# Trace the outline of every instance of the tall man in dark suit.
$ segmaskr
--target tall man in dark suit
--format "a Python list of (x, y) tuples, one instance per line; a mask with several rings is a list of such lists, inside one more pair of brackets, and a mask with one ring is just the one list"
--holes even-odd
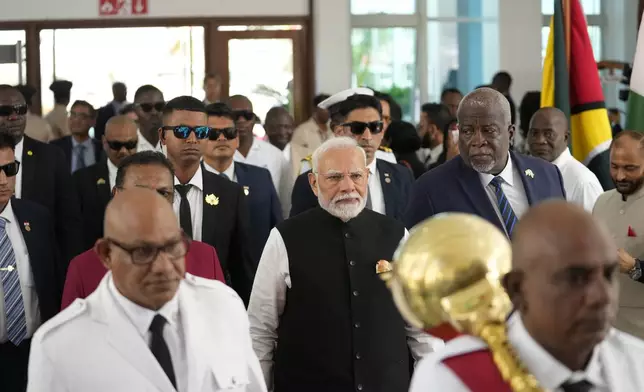
[(97, 115), (96, 124), (94, 128), (94, 138), (99, 141), (101, 141), (104, 134), (107, 122), (113, 117), (119, 115), (121, 110), (127, 103), (127, 88), (125, 84), (121, 82), (115, 82), (112, 86), (113, 100), (106, 105), (97, 110)]
[[(384, 135), (382, 117), (382, 108), (379, 100), (375, 98), (372, 90), (362, 88), (346, 90), (334, 95), (321, 103), (320, 107), (329, 110), (331, 118), (331, 126), (335, 136), (347, 136), (355, 139), (364, 150), (367, 156), (367, 165), (371, 175), (369, 181), (369, 196), (366, 207), (367, 208), (401, 221), (408, 198), (408, 192), (414, 180), (412, 172), (404, 166), (375, 158), (376, 153)], [(291, 217), (317, 206), (318, 201), (309, 184), (309, 170), (298, 177), (295, 183), (292, 195)]]
[(235, 125), (234, 113), (224, 102), (207, 105), (208, 124), (211, 128), (209, 138), (205, 146), (204, 155), (204, 168), (208, 171), (240, 184), (243, 188), (252, 223), (250, 229), (253, 259), (259, 260), (265, 244), (272, 229), (283, 220), (280, 202), (273, 184), (270, 173), (267, 169), (239, 162), (235, 162), (233, 158), (239, 144), (239, 138)]
[(73, 189), (69, 166), (62, 151), (57, 147), (39, 142), (24, 135), (25, 123), (26, 104), (21, 93), (10, 86), (0, 84), (0, 133), (12, 136), (16, 142), (15, 151), (16, 158), (21, 164), (21, 169), (16, 176), (15, 197), (33, 201), (48, 209), (55, 225), (56, 241), (61, 252), (64, 265), (83, 250), (82, 243), (82, 223), (77, 196)]
[(163, 122), (159, 138), (162, 144), (166, 146), (168, 157), (175, 169), (175, 188), (174, 209), (182, 228), (192, 239), (204, 242), (215, 247), (228, 282), (237, 292), (244, 301), (248, 303), (257, 263), (252, 257), (250, 249), (249, 226), (249, 215), (242, 186), (205, 170), (201, 166), (202, 153), (210, 133), (205, 107), (201, 101), (189, 96), (182, 96), (168, 102), (163, 113)]
[(51, 144), (56, 145), (62, 149), (66, 156), (71, 168), (72, 173), (101, 161), (103, 154), (101, 142), (89, 136), (89, 129), (94, 126), (96, 117), (96, 112), (93, 106), (86, 101), (78, 100), (72, 104), (69, 115), (69, 127), (71, 135), (62, 137), (51, 142)]
[(115, 184), (117, 169), (123, 159), (135, 153), (138, 145), (137, 124), (125, 115), (114, 116), (107, 122), (102, 140), (103, 148), (107, 157), (94, 165), (81, 169), (74, 173), (73, 177), (75, 188), (79, 199), (83, 222), (83, 241), (85, 250), (93, 247), (97, 239), (102, 238), (103, 234), (104, 213), (111, 196), (112, 189)]
[(470, 93), (462, 100), (457, 113), (459, 128), (459, 145), (460, 155), (420, 177), (412, 188), (410, 200), (405, 215), (405, 223), (409, 229), (425, 219), (444, 212), (464, 212), (478, 215), (488, 220), (510, 235), (517, 221), (529, 207), (547, 199), (565, 197), (562, 177), (557, 167), (540, 159), (509, 152), (509, 141), (516, 128), (511, 124), (510, 105), (502, 94), (490, 88), (480, 88)]
[(0, 390), (11, 392), (25, 390), (31, 337), (38, 327), (57, 313), (59, 309), (62, 281), (59, 277), (58, 252), (54, 237), (53, 224), (46, 208), (30, 201), (13, 198), (17, 174), (21, 165), (16, 161), (14, 153), (14, 138), (5, 133), (0, 133)]

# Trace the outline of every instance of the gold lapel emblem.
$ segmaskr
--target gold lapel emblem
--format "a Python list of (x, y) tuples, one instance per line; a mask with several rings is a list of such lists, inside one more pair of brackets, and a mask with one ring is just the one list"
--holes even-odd
[(378, 274), (378, 275), (390, 272), (393, 270), (391, 263), (386, 260), (381, 260), (377, 262), (376, 267), (376, 274)]
[(534, 178), (534, 174), (532, 170), (530, 169), (526, 169), (525, 171), (525, 175), (531, 178)]
[(213, 194), (208, 194), (205, 198), (206, 203), (213, 206), (217, 206), (219, 203), (219, 198)]
[(102, 185), (106, 183), (105, 179), (101, 178), (99, 178), (96, 183), (98, 185)]
[(30, 223), (27, 221), (23, 223), (25, 230), (25, 231), (30, 232), (31, 230)]
[(243, 186), (243, 190), (245, 195), (248, 196), (249, 194), (249, 186)]
[(32, 156), (33, 154), (34, 153), (30, 150), (28, 150), (27, 153), (28, 156)]

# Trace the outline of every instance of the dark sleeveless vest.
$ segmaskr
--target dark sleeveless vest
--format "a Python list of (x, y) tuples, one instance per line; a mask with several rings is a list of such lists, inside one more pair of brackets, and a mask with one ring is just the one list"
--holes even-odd
[(345, 223), (318, 207), (283, 222), (277, 226), (287, 249), (291, 282), (291, 288), (287, 291), (285, 308), (279, 322), (277, 346), (274, 357), (274, 380), (275, 392), (341, 392), (358, 391), (381, 392), (404, 392), (408, 390), (410, 379), (409, 351), (406, 340), (405, 324), (394, 304), (391, 294), (376, 272), (376, 263), (380, 260), (392, 260), (395, 251), (404, 234), (404, 226), (396, 220), (366, 209), (357, 217)]

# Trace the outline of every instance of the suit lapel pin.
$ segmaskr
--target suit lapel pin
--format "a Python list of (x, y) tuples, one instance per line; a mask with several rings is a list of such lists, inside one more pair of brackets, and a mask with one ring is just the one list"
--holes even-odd
[(30, 223), (27, 221), (26, 220), (23, 224), (25, 229), (25, 231), (30, 232), (31, 230)]
[(391, 179), (389, 173), (385, 172), (384, 175), (386, 184), (387, 183), (391, 183)]
[(208, 194), (205, 198), (206, 203), (213, 206), (217, 206), (219, 203), (219, 198), (213, 194)]
[(101, 178), (99, 178), (96, 183), (98, 185), (102, 185), (106, 183), (105, 179)]
[(33, 154), (34, 153), (30, 150), (28, 150), (27, 153), (28, 156), (32, 156)]
[(243, 186), (243, 190), (245, 195), (248, 196), (249, 194), (249, 186)]
[(526, 169), (524, 173), (525, 173), (525, 175), (531, 178), (534, 178), (534, 174), (532, 170), (530, 169)]
[(377, 262), (376, 267), (376, 274), (378, 274), (378, 275), (391, 272), (393, 270), (391, 264), (386, 260), (381, 260)]

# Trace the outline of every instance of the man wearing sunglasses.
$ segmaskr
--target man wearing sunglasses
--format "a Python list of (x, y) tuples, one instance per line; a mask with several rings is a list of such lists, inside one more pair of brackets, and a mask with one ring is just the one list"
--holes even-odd
[[(364, 88), (344, 90), (319, 104), (330, 111), (332, 128), (336, 136), (347, 136), (353, 138), (365, 151), (367, 158), (367, 165), (371, 175), (369, 181), (369, 197), (366, 203), (366, 208), (397, 219), (402, 220), (409, 189), (414, 180), (412, 172), (406, 167), (377, 158), (376, 154), (384, 134), (381, 114), (382, 110), (379, 100), (375, 97), (372, 90)], [(308, 171), (297, 178), (292, 195), (292, 208), (290, 212), (291, 217), (317, 206), (317, 199), (309, 186)]]
[(239, 95), (231, 96), (228, 102), (229, 106), (233, 111), (235, 119), (235, 125), (239, 134), (239, 146), (234, 158), (236, 161), (265, 168), (270, 171), (274, 186), (278, 193), (284, 215), (290, 210), (291, 194), (293, 183), (293, 177), (289, 162), (286, 158), (281, 150), (268, 142), (255, 138), (253, 132), (253, 128), (257, 122), (257, 117), (253, 112), (253, 105), (247, 97)]
[(138, 121), (139, 126), (137, 151), (162, 151), (158, 131), (162, 124), (162, 115), (165, 104), (163, 93), (157, 88), (151, 85), (143, 85), (135, 92), (134, 101), (134, 106)]
[(74, 173), (73, 177), (75, 188), (79, 198), (83, 222), (83, 228), (84, 250), (92, 247), (98, 238), (102, 238), (105, 209), (111, 197), (112, 189), (116, 183), (117, 169), (124, 158), (135, 154), (138, 142), (136, 123), (126, 116), (122, 115), (110, 118), (106, 124), (102, 147), (107, 158), (100, 161), (96, 164), (80, 170)]
[(24, 98), (20, 92), (7, 85), (0, 85), (0, 134), (10, 135), (16, 143), (15, 148), (16, 160), (20, 162), (21, 169), (16, 176), (15, 197), (32, 201), (46, 207), (49, 211), (54, 224), (57, 243), (65, 263), (83, 251), (82, 240), (82, 222), (77, 195), (74, 190), (69, 167), (64, 154), (58, 147), (36, 141), (25, 135), (25, 116), (27, 108)]
[(94, 126), (96, 117), (96, 112), (93, 106), (86, 101), (78, 100), (73, 103), (70, 110), (68, 123), (71, 134), (52, 141), (51, 144), (55, 145), (62, 149), (66, 156), (71, 168), (72, 173), (92, 165), (103, 159), (103, 150), (100, 141), (89, 137), (89, 130)]
[(163, 124), (159, 131), (161, 143), (167, 148), (167, 155), (175, 170), (175, 186), (176, 194), (173, 205), (181, 226), (185, 233), (192, 239), (205, 242), (216, 249), (228, 283), (234, 288), (246, 304), (252, 287), (257, 260), (252, 257), (249, 229), (250, 217), (243, 189), (240, 185), (203, 169), (201, 162), (203, 153), (211, 130), (208, 126), (208, 118), (204, 104), (194, 97), (182, 96), (169, 101), (164, 109)]
[(21, 168), (14, 155), (14, 139), (6, 134), (0, 133), (0, 384), (3, 391), (23, 391), (26, 386), (27, 372), (31, 338), (40, 325), (58, 313), (60, 296), (63, 280), (59, 272), (61, 268), (50, 215), (44, 207), (29, 201), (13, 198), (17, 174)]
[(86, 299), (76, 301), (39, 330), (33, 340), (29, 371), (28, 392), (70, 392), (157, 391), (161, 392), (210, 391), (267, 392), (260, 366), (252, 348), (248, 320), (243, 304), (238, 295), (224, 284), (186, 273), (186, 256), (192, 244), (181, 231), (168, 200), (152, 190), (135, 187), (117, 194), (106, 210), (105, 236), (96, 243), (96, 250), (102, 263), (110, 271), (101, 281), (97, 289)]
[(235, 162), (233, 158), (239, 144), (239, 137), (234, 122), (234, 117), (230, 108), (225, 103), (216, 103), (207, 106), (208, 124), (211, 129), (204, 153), (204, 168), (208, 171), (226, 178), (243, 186), (246, 199), (248, 203), (252, 224), (250, 228), (252, 237), (252, 251), (254, 260), (259, 260), (263, 249), (270, 232), (277, 224), (283, 220), (281, 208), (277, 193), (272, 182), (270, 173), (267, 169), (239, 162)]

